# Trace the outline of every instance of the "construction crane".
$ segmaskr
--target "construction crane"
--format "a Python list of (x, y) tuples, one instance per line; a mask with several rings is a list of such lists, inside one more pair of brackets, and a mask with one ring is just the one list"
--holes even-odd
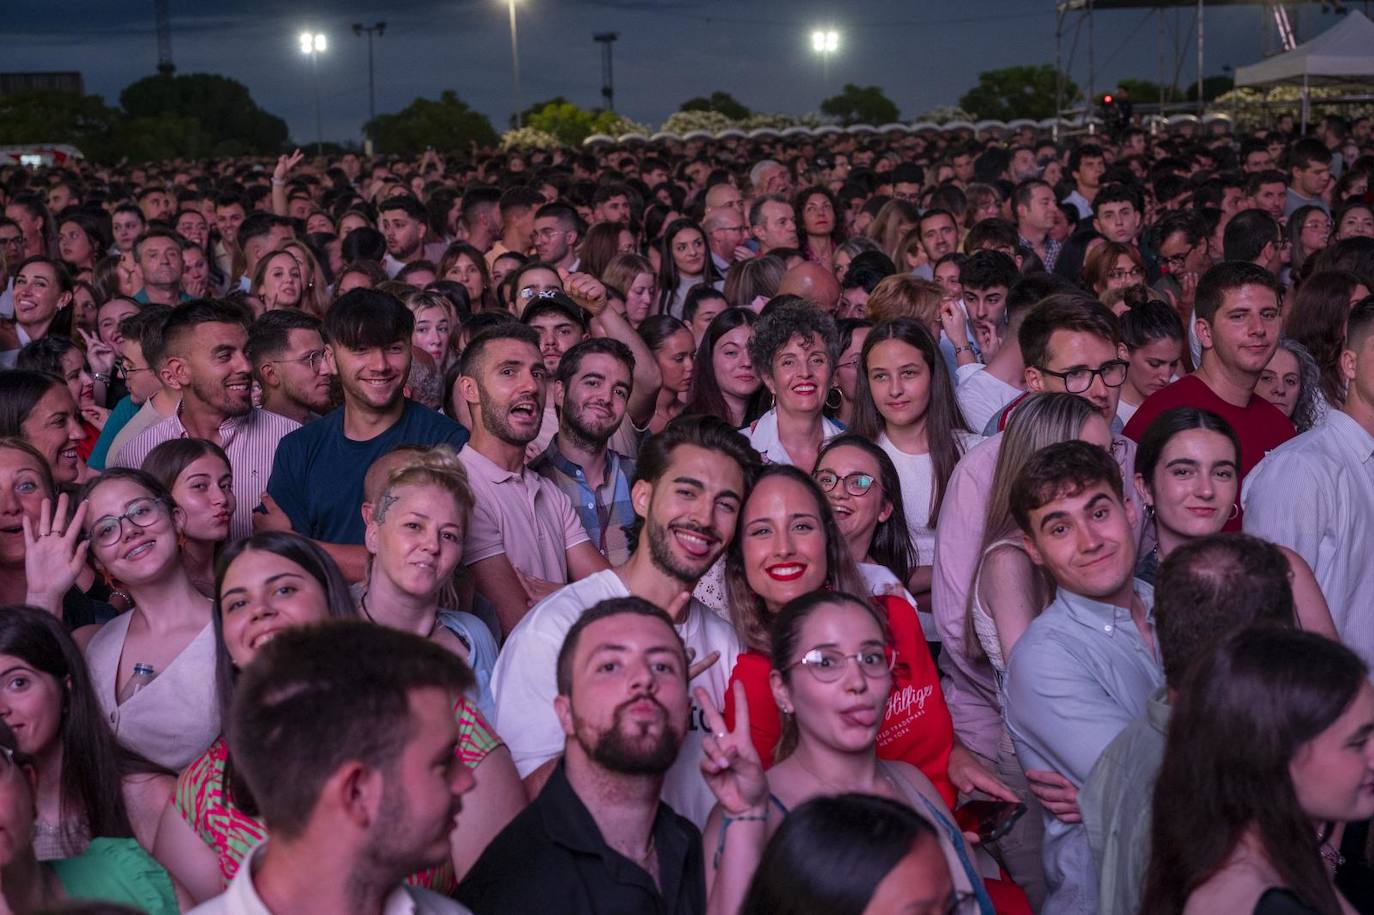
[(156, 23), (156, 30), (158, 54), (157, 70), (161, 75), (170, 76), (175, 72), (175, 66), (172, 59), (169, 0), (154, 0)]

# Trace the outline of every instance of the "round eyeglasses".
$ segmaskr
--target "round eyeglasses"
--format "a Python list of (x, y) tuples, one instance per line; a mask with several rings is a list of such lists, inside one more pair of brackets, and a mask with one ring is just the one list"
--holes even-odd
[(860, 497), (865, 495), (879, 484), (876, 478), (869, 474), (858, 472), (849, 474), (842, 477), (831, 471), (822, 470), (815, 473), (812, 478), (824, 492), (832, 492), (836, 486), (842, 483), (845, 492), (852, 496)]
[(799, 666), (805, 667), (819, 682), (836, 682), (843, 676), (847, 661), (854, 660), (865, 677), (875, 679), (888, 677), (895, 666), (896, 659), (895, 652), (888, 646), (878, 647), (863, 648), (854, 654), (846, 654), (835, 648), (815, 648), (807, 652), (787, 669)]

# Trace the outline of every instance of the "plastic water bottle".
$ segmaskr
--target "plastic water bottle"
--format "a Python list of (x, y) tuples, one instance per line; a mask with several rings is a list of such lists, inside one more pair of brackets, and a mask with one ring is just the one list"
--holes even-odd
[(133, 674), (123, 687), (117, 698), (118, 703), (122, 705), (152, 682), (155, 676), (154, 666), (143, 663), (136, 663), (133, 670)]

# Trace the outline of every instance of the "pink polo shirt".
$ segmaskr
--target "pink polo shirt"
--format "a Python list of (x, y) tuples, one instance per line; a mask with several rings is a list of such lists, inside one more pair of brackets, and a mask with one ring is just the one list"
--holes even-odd
[(470, 446), (462, 449), (458, 455), (466, 470), (475, 501), (465, 536), (463, 561), (468, 566), (494, 556), (505, 554), (514, 568), (529, 576), (551, 582), (567, 582), (566, 550), (589, 538), (569, 499), (553, 482), (524, 467), (518, 472), (506, 471)]

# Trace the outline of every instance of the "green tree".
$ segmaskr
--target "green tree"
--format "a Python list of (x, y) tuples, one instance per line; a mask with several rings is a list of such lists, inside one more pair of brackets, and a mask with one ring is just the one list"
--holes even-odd
[[(1056, 70), (1049, 65), (1009, 67), (980, 73), (977, 84), (960, 98), (959, 106), (980, 119), (1010, 120), (1018, 118), (1044, 119), (1056, 114)], [(1079, 88), (1065, 74), (1063, 86), (1063, 102), (1067, 105), (1079, 99)]]
[(14, 94), (0, 98), (0, 143), (11, 144), (46, 143), (67, 143), (75, 146), (90, 159), (105, 159), (109, 157), (110, 132), (120, 117), (120, 112), (106, 105), (101, 97), (59, 90), (34, 90)]
[(896, 121), (899, 117), (899, 108), (876, 86), (862, 87), (847, 83), (840, 94), (824, 100), (819, 107), (823, 114), (837, 119), (843, 124), (867, 123), (874, 126)]
[(187, 131), (172, 153), (176, 156), (204, 157), (208, 156), (269, 155), (280, 151), (286, 144), (289, 131), (283, 120), (260, 109), (244, 85), (226, 77), (209, 74), (186, 74), (173, 76), (157, 75), (142, 79), (125, 88), (120, 96), (121, 106), (130, 118), (145, 121), (163, 119), (161, 133), (164, 141), (172, 139), (174, 130), (183, 130), (194, 120), (200, 128)]
[[(519, 112), (518, 123), (523, 126), (528, 126), (531, 118), (548, 106), (553, 105), (569, 104), (569, 100), (561, 94), (552, 98), (533, 103)], [(512, 114), (509, 119), (508, 127), (513, 128), (517, 127), (517, 114)]]
[(497, 135), (489, 119), (460, 100), (454, 90), (444, 90), (438, 100), (418, 98), (399, 112), (379, 115), (364, 126), (364, 134), (373, 140), (376, 151), (383, 154), (414, 155), (431, 146), (440, 151), (468, 151), (473, 144), (483, 148), (497, 143)]
[(714, 91), (707, 97), (695, 97), (684, 102), (680, 107), (679, 111), (713, 111), (724, 115), (732, 120), (741, 121), (751, 116), (753, 112), (747, 107), (738, 101), (729, 93), (722, 91)]
[(565, 100), (555, 99), (529, 114), (524, 121), (524, 126), (542, 131), (555, 137), (563, 144), (569, 146), (578, 146), (589, 136), (595, 133), (604, 133), (614, 136), (625, 132), (628, 122), (615, 112), (601, 109), (585, 109)]

